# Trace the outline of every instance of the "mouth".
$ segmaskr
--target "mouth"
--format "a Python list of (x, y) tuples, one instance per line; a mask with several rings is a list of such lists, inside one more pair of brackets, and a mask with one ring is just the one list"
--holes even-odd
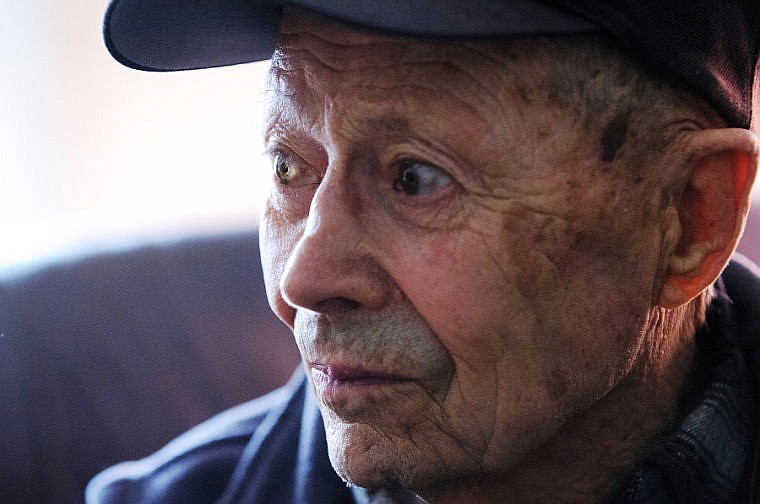
[(326, 364), (322, 363), (310, 363), (312, 381), (316, 392), (319, 397), (327, 406), (336, 411), (352, 411), (356, 413), (358, 409), (370, 407), (380, 401), (392, 399), (394, 392), (413, 383), (412, 379), (398, 374), (359, 367)]

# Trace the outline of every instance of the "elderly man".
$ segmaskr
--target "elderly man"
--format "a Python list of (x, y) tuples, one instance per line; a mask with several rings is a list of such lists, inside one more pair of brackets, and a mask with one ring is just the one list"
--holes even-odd
[(756, 1), (405, 1), (302, 0), (283, 7), (255, 0), (218, 2), (113, 0), (106, 19), (106, 41), (121, 62), (146, 70), (177, 70), (272, 58), (265, 136), (272, 163), (273, 187), (261, 221), (261, 244), (267, 290), (273, 311), (292, 329), (304, 363), (287, 388), (219, 416), (142, 461), (120, 465), (97, 477), (88, 489), (89, 502), (428, 502), (432, 503), (531, 502), (759, 502), (758, 384), (760, 285), (747, 266), (729, 261), (744, 226), (760, 145), (750, 130), (752, 91), (760, 42), (760, 10)]

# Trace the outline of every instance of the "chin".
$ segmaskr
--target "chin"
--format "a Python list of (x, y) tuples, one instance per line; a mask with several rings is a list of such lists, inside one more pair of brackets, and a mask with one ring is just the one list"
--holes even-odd
[(331, 463), (337, 474), (346, 482), (361, 487), (373, 489), (396, 489), (400, 488), (411, 490), (434, 486), (445, 480), (452, 468), (426, 440), (406, 437), (402, 438), (386, 434), (377, 427), (366, 423), (348, 423), (335, 418), (330, 420), (325, 419), (328, 448)]
[(401, 475), (400, 451), (393, 440), (383, 435), (379, 430), (368, 424), (347, 423), (337, 419), (329, 420), (325, 419), (325, 423), (330, 461), (337, 474), (348, 483), (367, 488), (386, 488), (399, 486), (405, 478)]

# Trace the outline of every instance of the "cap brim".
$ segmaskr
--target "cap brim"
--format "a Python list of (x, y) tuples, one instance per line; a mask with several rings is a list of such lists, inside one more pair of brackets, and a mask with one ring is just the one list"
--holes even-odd
[(490, 0), (418, 0), (413, 2), (408, 0), (304, 0), (287, 1), (269, 0), (111, 0), (104, 21), (104, 39), (109, 52), (121, 63), (132, 68), (151, 71), (173, 71), (224, 66), (267, 59), (271, 56), (277, 36), (279, 21), (283, 5), (294, 5), (338, 20), (392, 33), (428, 37), (476, 37), (512, 35), (572, 33), (595, 31), (598, 27), (584, 19), (534, 0), (519, 0), (507, 2), (494, 2)]

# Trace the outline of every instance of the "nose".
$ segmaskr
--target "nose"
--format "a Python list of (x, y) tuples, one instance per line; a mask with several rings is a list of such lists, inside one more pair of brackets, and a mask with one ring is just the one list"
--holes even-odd
[(312, 200), (304, 231), (287, 261), (280, 283), (281, 294), (286, 302), (294, 308), (302, 308), (321, 313), (342, 309), (361, 307), (371, 310), (378, 310), (384, 306), (392, 289), (390, 278), (380, 264), (379, 251), (373, 245), (370, 231), (359, 197), (347, 178), (333, 173), (323, 179)]

